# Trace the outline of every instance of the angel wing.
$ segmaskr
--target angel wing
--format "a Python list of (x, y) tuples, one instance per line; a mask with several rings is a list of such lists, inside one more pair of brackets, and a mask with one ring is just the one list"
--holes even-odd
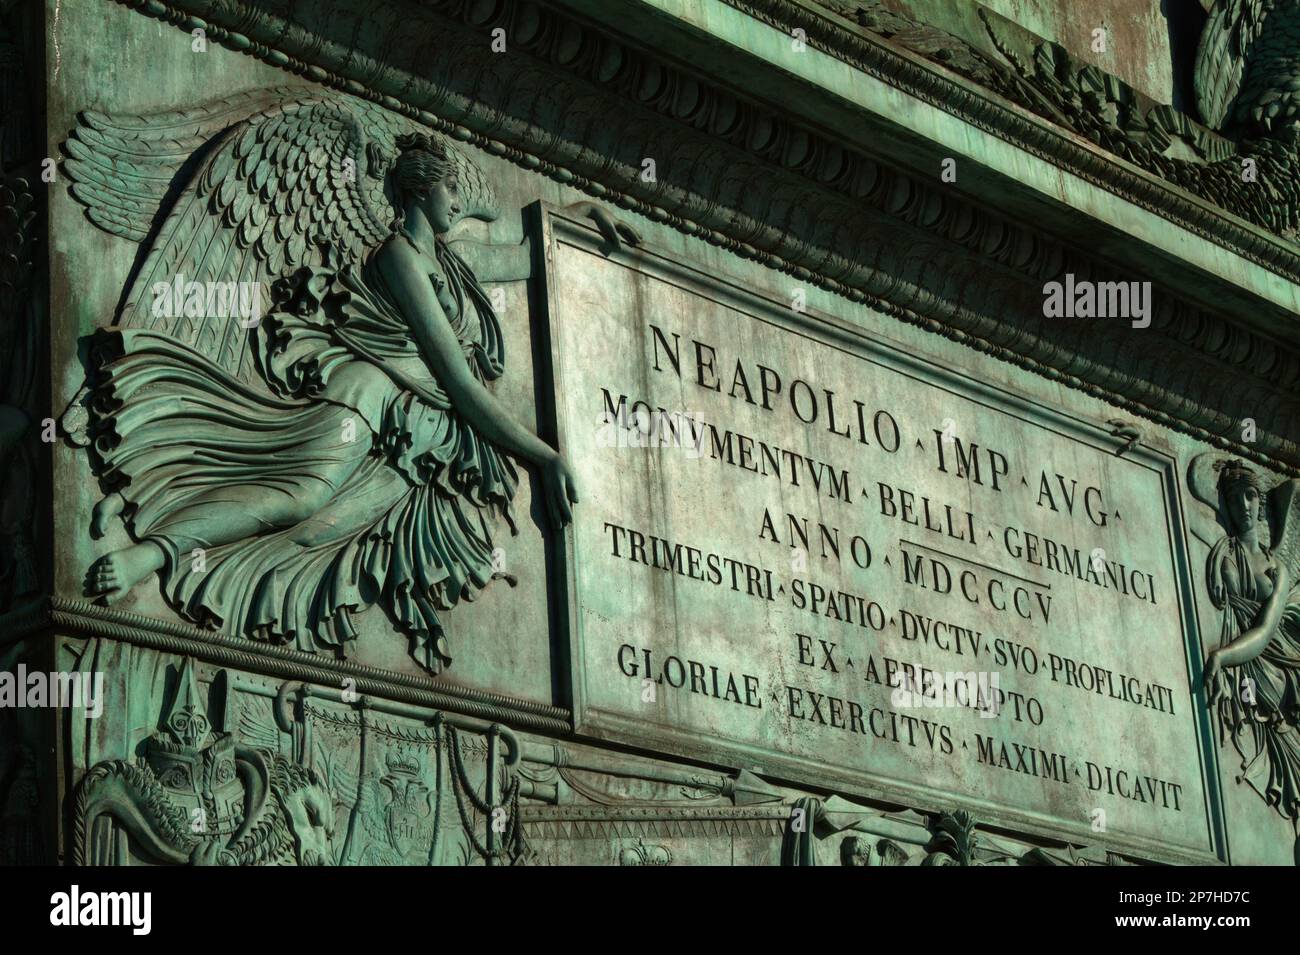
[(1244, 83), (1253, 47), (1262, 34), (1267, 0), (1217, 0), (1210, 9), (1210, 16), (1203, 30), (1197, 52), (1194, 70), (1194, 83), (1198, 108), (1204, 121), (1218, 131), (1226, 125)]
[(1268, 493), (1268, 503), (1270, 532), (1274, 557), (1291, 572), (1293, 582), (1300, 568), (1300, 479), (1289, 479), (1279, 484)]
[(1187, 472), (1187, 483), (1192, 496), (1209, 510), (1194, 508), (1189, 510), (1189, 530), (1208, 547), (1212, 547), (1223, 534), (1232, 533), (1222, 511), (1218, 488), (1218, 476), (1217, 465), (1225, 459), (1219, 452), (1202, 452), (1194, 457), (1189, 464)]
[[(90, 219), (110, 233), (139, 241), (154, 237), (113, 325), (119, 328), (146, 328), (162, 332), (208, 357), (237, 379), (265, 389), (248, 346), (249, 329), (236, 320), (185, 316), (180, 308), (156, 315), (154, 289), (175, 282), (261, 282), (262, 301), (270, 301), (270, 283), (304, 265), (321, 265), (327, 246), (344, 262), (359, 261), (389, 236), (396, 213), (388, 172), (397, 153), (396, 136), (426, 129), (412, 121), (354, 97), (302, 88), (281, 88), (240, 94), (195, 109), (140, 115), (85, 113), (66, 144), (65, 168)], [(458, 151), (448, 146), (473, 215), (492, 219), (496, 209), (485, 177)]]

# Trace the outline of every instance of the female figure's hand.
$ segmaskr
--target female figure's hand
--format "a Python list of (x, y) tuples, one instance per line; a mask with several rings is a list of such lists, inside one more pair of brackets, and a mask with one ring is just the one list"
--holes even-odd
[(620, 251), (624, 245), (633, 246), (639, 245), (641, 240), (638, 234), (630, 225), (615, 217), (601, 205), (588, 201), (581, 201), (570, 205), (564, 210), (573, 215), (589, 218), (596, 225), (602, 236), (612, 247), (612, 251)]
[(1223, 665), (1220, 648), (1216, 648), (1209, 653), (1204, 670), (1203, 681), (1206, 695), (1207, 705), (1213, 706), (1224, 693), (1224, 687), (1221, 678), (1223, 671)]
[(545, 504), (552, 527), (558, 530), (572, 522), (572, 504), (579, 503), (575, 478), (563, 457), (557, 452), (544, 463), (541, 470)]

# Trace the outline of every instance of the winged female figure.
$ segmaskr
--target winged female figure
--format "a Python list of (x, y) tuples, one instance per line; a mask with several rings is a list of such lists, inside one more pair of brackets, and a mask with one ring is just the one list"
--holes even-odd
[[(96, 342), (88, 434), (106, 496), (95, 508), (92, 530), (98, 537), (120, 515), (135, 543), (98, 558), (87, 572), (87, 592), (113, 602), (156, 572), (168, 601), (193, 622), (314, 650), (325, 645), (342, 654), (356, 634), (351, 616), (381, 602), (422, 666), (436, 673), (452, 659), (441, 614), (480, 591), (495, 577), (493, 528), (502, 518), (516, 531), (510, 507), (519, 480), (510, 455), (539, 467), (547, 512), (556, 528), (568, 522), (579, 495), (564, 457), (513, 418), (488, 387), (505, 369), (505, 349), (497, 314), (470, 261), (492, 282), (528, 277), (529, 248), (451, 243), (446, 236), (461, 218), (496, 216), (490, 187), (478, 168), (440, 136), (369, 103), (337, 94), (274, 89), (221, 101), (201, 109), (136, 117), (87, 113), (66, 145), (73, 191), (96, 223), (120, 235), (152, 241), (116, 321)], [(207, 314), (176, 301), (159, 310), (160, 292), (178, 283), (256, 282), (272, 305), (261, 321)], [(609, 238), (634, 242), (636, 234), (587, 202), (581, 204)], [(161, 206), (167, 213), (153, 236), (149, 218)]]
[(1241, 760), (1241, 777), (1282, 813), (1300, 826), (1300, 578), (1296, 575), (1300, 548), (1300, 481), (1289, 480), (1266, 492), (1257, 473), (1242, 462), (1206, 454), (1195, 459), (1190, 472), (1193, 494), (1215, 508), (1227, 533), (1210, 548), (1206, 571), (1208, 594), (1221, 615), (1219, 645), (1209, 652), (1204, 671), (1207, 702), (1217, 709), (1222, 732), (1230, 736)]

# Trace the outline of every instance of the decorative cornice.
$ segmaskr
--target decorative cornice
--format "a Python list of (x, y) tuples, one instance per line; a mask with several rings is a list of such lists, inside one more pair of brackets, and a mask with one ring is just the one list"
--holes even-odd
[[(765, 117), (773, 143), (752, 135), (764, 127), (754, 106), (699, 81), (544, 8), (530, 7), (526, 18), (515, 0), (470, 5), (461, 0), (428, 0), (419, 10), (435, 9), (447, 29), (423, 31), (411, 28), (411, 8), (396, 3), (312, 8), (321, 27), (313, 31), (248, 3), (236, 7), (215, 0), (117, 0), (310, 79), (379, 103), (487, 151), (794, 277), (929, 330), (1285, 473), (1300, 473), (1300, 403), (1294, 398), (1300, 358), (1287, 346), (1162, 294), (1145, 339), (1105, 323), (1041, 321), (1042, 281), (1066, 272), (1109, 275), (1105, 267), (1035, 233), (808, 132), (779, 117)], [(957, 92), (1023, 124), (1025, 117), (900, 55), (839, 30), (877, 57), (861, 66), (948, 109)], [(760, 17), (778, 10), (808, 18), (810, 40), (828, 33), (828, 20), (778, 0), (755, 0), (746, 8)], [(490, 29), (502, 23), (526, 56), (514, 56), (508, 70), (489, 49)], [(329, 42), (328, 37), (350, 35), (361, 20), (384, 54)], [(639, 182), (639, 156), (661, 156), (659, 183)], [(1237, 442), (1243, 416), (1255, 418), (1260, 434), (1254, 446)], [(1065, 135), (1043, 123), (1029, 123), (1024, 134), (1060, 139)], [(631, 109), (611, 110), (610, 97), (636, 93)], [(1081, 151), (1110, 170), (1115, 164), (1098, 152)]]
[(1187, 195), (1181, 186), (1131, 166), (1121, 157), (1081, 145), (1063, 129), (1038, 118), (1025, 115), (995, 94), (948, 74), (942, 67), (915, 62), (886, 44), (851, 28), (842, 18), (828, 10), (815, 10), (791, 0), (720, 0), (730, 6), (787, 33), (803, 29), (809, 45), (1009, 143), (1180, 226), (1294, 282), (1300, 282), (1300, 247), (1241, 220), (1231, 211), (1202, 198)]

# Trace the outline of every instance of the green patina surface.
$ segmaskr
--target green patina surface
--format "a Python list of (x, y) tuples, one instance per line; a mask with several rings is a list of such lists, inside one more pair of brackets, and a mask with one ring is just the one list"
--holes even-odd
[[(1291, 864), (1300, 799), (1292, 701), (1300, 668), (1299, 338), (1292, 55), (1286, 42), (1300, 15), (1282, 0), (1210, 4), (1194, 64), (1179, 61), (1157, 3), (1113, 2), (1085, 15), (1069, 4), (642, 0), (619, 11), (584, 0), (467, 13), (454, 3), (149, 4), (64, 0), (5, 19), (30, 98), (5, 110), (2, 431), (0, 852), (6, 861), (108, 864)], [(41, 675), (94, 691), (59, 707)], [(1110, 30), (1110, 54), (1089, 48), (1093, 28)]]

